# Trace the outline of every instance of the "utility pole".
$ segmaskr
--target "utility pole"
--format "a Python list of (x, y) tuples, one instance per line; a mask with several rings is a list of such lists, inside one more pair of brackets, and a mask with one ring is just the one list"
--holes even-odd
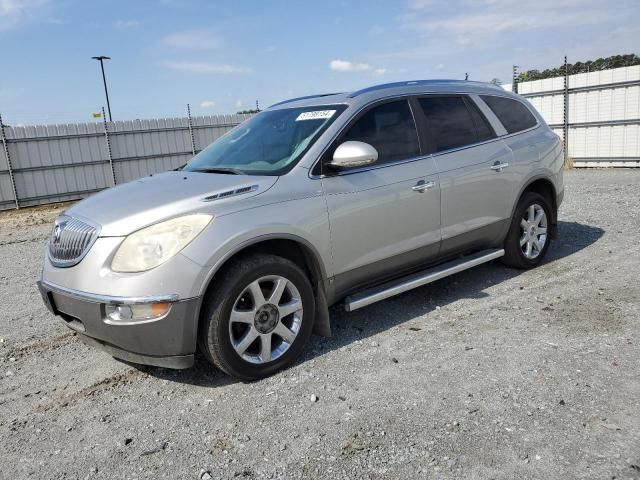
[(465, 81), (468, 81), (469, 75), (469, 73), (465, 73)]
[(512, 88), (512, 92), (517, 93), (517, 80), (518, 70), (519, 66), (515, 65), (513, 65), (513, 71)]
[(112, 116), (111, 112), (109, 99), (107, 86), (104, 67), (103, 60), (110, 60), (110, 57), (106, 56), (95, 56), (91, 58), (100, 61), (100, 63), (103, 81), (106, 99), (107, 106), (107, 110), (109, 115), (109, 121), (112, 122)]

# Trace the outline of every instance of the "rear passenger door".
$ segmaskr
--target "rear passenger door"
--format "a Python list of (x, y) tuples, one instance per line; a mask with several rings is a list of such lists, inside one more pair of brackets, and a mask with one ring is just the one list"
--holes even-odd
[(508, 167), (512, 159), (512, 153), (497, 136), (490, 124), (472, 99), (466, 95), (427, 95), (416, 99), (418, 109), (423, 116), (422, 133), (438, 169), (441, 192), (441, 227), (442, 241), (441, 254), (445, 255), (475, 247), (486, 248), (500, 242), (504, 229), (508, 225), (516, 182)]
[(373, 105), (354, 118), (321, 160), (328, 163), (336, 147), (346, 141), (363, 141), (375, 147), (379, 155), (376, 163), (363, 167), (333, 172), (323, 169), (322, 182), (328, 209), (335, 276), (334, 283), (335, 291), (339, 295), (385, 277), (428, 261), (438, 254), (440, 242), (440, 201), (439, 184), (434, 161), (430, 156), (423, 154), (411, 107), (406, 99), (396, 99)]
[(535, 169), (537, 162), (546, 155), (554, 155), (556, 143), (554, 136), (546, 129), (536, 129), (538, 121), (525, 104), (515, 99), (494, 95), (480, 95), (479, 97), (487, 106), (504, 128), (506, 132), (502, 139), (513, 152), (512, 170), (523, 178), (529, 173)]

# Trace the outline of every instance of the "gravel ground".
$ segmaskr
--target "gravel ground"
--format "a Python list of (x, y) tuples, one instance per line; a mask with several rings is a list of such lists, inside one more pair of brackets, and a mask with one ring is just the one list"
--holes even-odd
[(198, 479), (202, 468), (214, 478), (476, 478), (611, 479), (640, 478), (640, 243), (640, 171), (569, 171), (559, 233), (543, 266), (529, 272), (512, 271), (495, 262), (352, 313), (333, 308), (334, 337), (313, 337), (307, 354), (293, 368), (257, 383), (238, 383), (208, 366), (201, 358), (192, 369), (181, 371), (129, 366), (86, 346), (46, 311), (33, 285), (39, 273), (44, 242), (59, 207), (0, 213), (0, 478), (145, 478)]

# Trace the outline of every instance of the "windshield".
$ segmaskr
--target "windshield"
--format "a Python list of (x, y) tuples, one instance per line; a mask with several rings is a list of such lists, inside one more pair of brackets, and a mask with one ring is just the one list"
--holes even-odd
[(342, 105), (305, 107), (266, 111), (262, 112), (241, 124), (197, 154), (183, 169), (189, 171), (200, 171), (216, 173), (263, 175), (280, 175), (291, 169), (317, 139), (344, 110), (346, 106)]

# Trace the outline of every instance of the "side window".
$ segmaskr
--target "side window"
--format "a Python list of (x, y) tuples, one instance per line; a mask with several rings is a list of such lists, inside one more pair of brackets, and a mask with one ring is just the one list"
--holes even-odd
[[(487, 124), (482, 127), (484, 121), (478, 112), (475, 112), (478, 116), (475, 122), (472, 112), (467, 106), (462, 96), (427, 96), (418, 100), (427, 121), (427, 127), (433, 153), (460, 147), (478, 142), (493, 137), (492, 133)], [(480, 128), (481, 136), (478, 131), (477, 124)]]
[(535, 118), (526, 106), (519, 101), (510, 98), (486, 95), (481, 95), (482, 100), (486, 103), (504, 126), (508, 133), (515, 133), (535, 126), (537, 122)]
[(365, 142), (375, 147), (379, 155), (377, 163), (387, 163), (419, 156), (420, 151), (417, 131), (410, 108), (406, 100), (402, 100), (383, 104), (372, 108), (356, 121), (342, 137), (340, 142), (351, 141), (360, 141)]

